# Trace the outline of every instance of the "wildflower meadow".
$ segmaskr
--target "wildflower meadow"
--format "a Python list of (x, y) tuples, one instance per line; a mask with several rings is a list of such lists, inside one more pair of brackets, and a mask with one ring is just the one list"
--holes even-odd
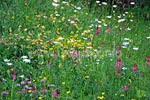
[(122, 2), (122, 0), (1, 0), (0, 3), (0, 94), (0, 100), (150, 100), (150, 4), (149, 0), (123, 0), (128, 2)]

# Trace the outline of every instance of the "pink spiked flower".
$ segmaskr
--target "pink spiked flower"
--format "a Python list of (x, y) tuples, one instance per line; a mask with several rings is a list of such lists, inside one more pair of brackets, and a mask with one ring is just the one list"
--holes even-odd
[(13, 71), (11, 77), (12, 75), (12, 78), (15, 82), (16, 78), (16, 71)]
[(132, 68), (132, 72), (136, 72), (137, 70), (137, 65), (135, 63)]
[(57, 90), (52, 90), (52, 97), (57, 98), (59, 98), (59, 92), (58, 94)]
[(55, 50), (53, 53), (53, 58), (57, 58), (57, 54)]
[(116, 69), (120, 69), (121, 67), (122, 62), (121, 61), (119, 58), (116, 62)]
[(37, 92), (36, 87), (37, 86), (32, 86), (32, 91), (33, 93)]
[(130, 88), (128, 87), (130, 86), (126, 85), (122, 87), (122, 90), (126, 91)]
[(120, 76), (121, 65), (122, 63), (120, 59), (119, 58), (116, 62), (116, 76)]
[(147, 56), (146, 59), (146, 65), (149, 66), (150, 66), (150, 56)]
[(99, 33), (99, 27), (97, 25), (96, 30), (96, 35), (100, 34)]

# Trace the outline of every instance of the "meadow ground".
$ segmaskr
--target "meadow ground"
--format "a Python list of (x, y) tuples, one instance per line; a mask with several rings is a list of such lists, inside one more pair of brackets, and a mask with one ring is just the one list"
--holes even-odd
[[(87, 7), (87, 2), (76, 2), (69, 0), (53, 0), (9, 0), (7, 1), (0, 1), (0, 93), (0, 100), (58, 100), (132, 100), (150, 100), (150, 25), (149, 14), (150, 8), (147, 6), (142, 7), (138, 6), (132, 2), (131, 5), (135, 5), (134, 7), (120, 9), (117, 5), (110, 5), (105, 2), (99, 3), (98, 1), (94, 2), (91, 8)], [(111, 6), (113, 9), (108, 10)]]

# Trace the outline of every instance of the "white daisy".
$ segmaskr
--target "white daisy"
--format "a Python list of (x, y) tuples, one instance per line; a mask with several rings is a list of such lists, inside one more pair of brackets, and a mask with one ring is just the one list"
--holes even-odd
[(132, 49), (136, 51), (140, 49), (136, 47), (134, 47), (134, 48)]
[(14, 64), (10, 63), (7, 63), (8, 66), (12, 66)]
[(31, 63), (31, 60), (29, 59), (23, 59), (23, 62), (27, 63)]
[(4, 62), (10, 62), (10, 60), (8, 59), (4, 59)]
[(23, 59), (27, 59), (29, 57), (25, 56), (20, 57)]

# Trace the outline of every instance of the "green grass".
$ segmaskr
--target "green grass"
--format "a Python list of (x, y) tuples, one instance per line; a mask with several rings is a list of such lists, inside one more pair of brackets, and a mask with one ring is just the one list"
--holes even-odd
[[(48, 100), (53, 100), (57, 99), (62, 100), (121, 100), (150, 100), (149, 84), (150, 82), (149, 68), (146, 64), (145, 58), (150, 55), (149, 49), (150, 43), (149, 35), (150, 25), (147, 14), (148, 14), (149, 8), (134, 7), (120, 11), (119, 8), (112, 8), (114, 9), (111, 14), (107, 9), (110, 5), (103, 5), (99, 6), (95, 3), (90, 10), (85, 4), (78, 2), (73, 2), (62, 3), (62, 1), (58, 2), (59, 6), (55, 7), (51, 4), (55, 1), (49, 0), (38, 0), (26, 0), (29, 2), (25, 2), (22, 0), (15, 0), (11, 1), (0, 1), (0, 52), (0, 92), (3, 93), (0, 97), (1, 100), (35, 100), (39, 99)], [(121, 59), (122, 64), (119, 72), (120, 76), (115, 76), (116, 68), (116, 63), (117, 59)], [(116, 57), (116, 51), (119, 46), (123, 46), (123, 42), (127, 42), (129, 43), (126, 48), (121, 48), (120, 52), (121, 52), (120, 56)], [(133, 73), (132, 68), (135, 63), (137, 66), (137, 70)], [(96, 36), (96, 27), (99, 26), (99, 34)], [(52, 96), (52, 91), (57, 92), (56, 97)], [(122, 22), (117, 22), (121, 19), (126, 19)], [(128, 38), (130, 40), (124, 40), (124, 38)], [(133, 50), (133, 48), (138, 48), (138, 50)], [(27, 58), (22, 58), (22, 56), (27, 56)], [(122, 88), (127, 86), (127, 90)], [(7, 59), (11, 61), (3, 61)], [(124, 67), (128, 70), (123, 70)]]

